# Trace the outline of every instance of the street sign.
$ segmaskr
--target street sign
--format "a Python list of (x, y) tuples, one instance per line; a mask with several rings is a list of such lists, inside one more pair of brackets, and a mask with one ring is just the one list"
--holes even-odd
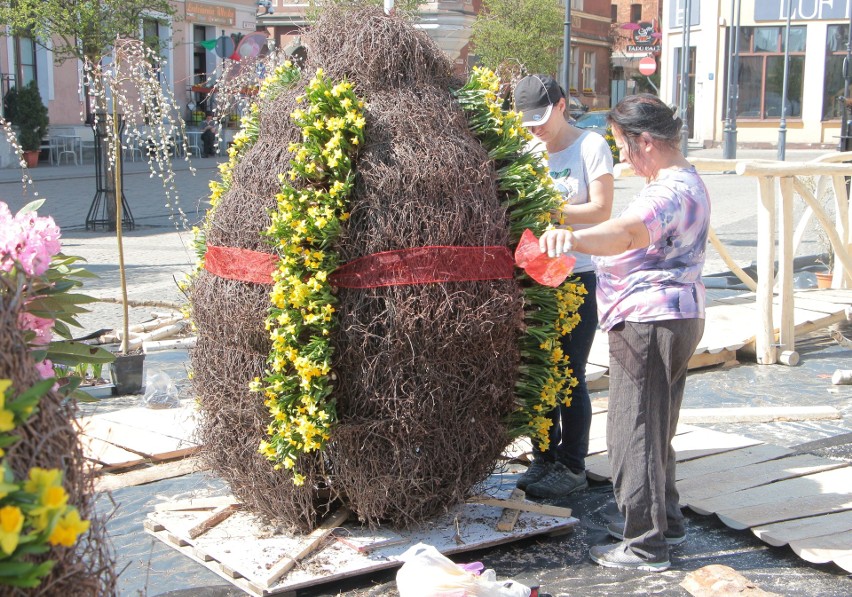
[(655, 58), (652, 56), (647, 56), (642, 58), (639, 62), (638, 68), (640, 73), (647, 76), (651, 75), (655, 73), (657, 67)]

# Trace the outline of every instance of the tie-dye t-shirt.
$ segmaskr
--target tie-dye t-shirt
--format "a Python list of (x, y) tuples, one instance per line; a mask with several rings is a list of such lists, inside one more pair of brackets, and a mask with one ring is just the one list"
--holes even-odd
[(694, 168), (684, 170), (662, 170), (657, 180), (647, 185), (627, 207), (621, 215), (637, 215), (646, 225), (651, 241), (650, 247), (628, 251), (616, 256), (594, 258), (597, 269), (597, 299), (601, 329), (607, 331), (622, 321), (641, 322), (677, 319), (705, 318), (705, 289), (701, 279), (710, 219), (710, 204), (706, 187)]

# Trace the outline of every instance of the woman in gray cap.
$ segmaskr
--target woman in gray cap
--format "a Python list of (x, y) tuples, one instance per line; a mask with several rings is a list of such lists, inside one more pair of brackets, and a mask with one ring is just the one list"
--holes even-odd
[[(613, 158), (607, 142), (597, 133), (576, 128), (566, 121), (566, 97), (558, 83), (548, 75), (530, 75), (519, 81), (514, 90), (515, 111), (521, 112), (523, 124), (546, 149), (550, 176), (563, 198), (562, 210), (554, 216), (555, 224), (578, 230), (606, 221), (610, 217), (613, 199)], [(562, 337), (562, 346), (578, 384), (573, 390), (570, 406), (560, 404), (548, 414), (552, 422), (549, 446), (545, 449), (533, 444), (534, 460), (516, 484), (530, 495), (545, 498), (559, 498), (588, 487), (585, 470), (591, 420), (591, 404), (585, 377), (585, 369), (598, 322), (594, 266), (589, 256), (577, 254), (574, 272), (587, 291), (579, 311), (581, 321), (568, 336)]]

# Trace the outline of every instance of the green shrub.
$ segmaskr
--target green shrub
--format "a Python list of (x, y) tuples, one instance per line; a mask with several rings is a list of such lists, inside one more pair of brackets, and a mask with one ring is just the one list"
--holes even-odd
[(10, 90), (5, 99), (9, 121), (18, 128), (18, 141), (24, 151), (39, 150), (41, 142), (47, 133), (49, 124), (48, 111), (42, 102), (41, 96), (35, 81), (31, 81), (28, 85)]

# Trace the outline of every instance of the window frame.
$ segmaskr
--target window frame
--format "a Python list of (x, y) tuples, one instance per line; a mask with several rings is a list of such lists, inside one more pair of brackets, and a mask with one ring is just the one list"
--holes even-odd
[[(782, 114), (767, 116), (767, 78), (771, 70), (769, 61), (784, 60), (785, 26), (769, 25), (767, 26), (744, 26), (741, 30), (739, 60), (740, 65), (737, 84), (739, 96), (737, 107), (737, 119), (758, 122), (771, 122), (780, 120)], [(748, 88), (742, 83), (743, 71), (743, 64), (748, 61), (760, 61), (760, 76), (760, 92), (758, 100), (758, 115), (747, 115), (742, 112), (746, 99), (743, 95), (743, 90)], [(807, 25), (792, 25), (791, 30), (795, 29), (803, 34), (803, 46), (801, 50), (789, 51), (788, 56), (792, 59), (802, 60), (801, 76), (803, 81), (806, 56), (807, 36)], [(799, 102), (799, 115), (785, 114), (784, 119), (802, 121), (802, 103), (804, 96), (803, 83), (800, 95), (794, 98), (790, 94), (789, 72), (788, 79), (787, 102)], [(758, 31), (767, 31), (775, 28), (775, 45), (774, 50), (759, 45), (756, 50), (756, 40), (766, 42), (767, 38), (759, 38)]]
[[(829, 83), (829, 71), (831, 67), (831, 63), (839, 59), (840, 65), (840, 74), (842, 82), (842, 64), (847, 55), (847, 50), (846, 46), (848, 39), (849, 23), (842, 24), (828, 24), (826, 32), (825, 70), (823, 78), (823, 90), (821, 116), (821, 121), (840, 121), (842, 117), (842, 109), (834, 108), (838, 103), (834, 95), (830, 100), (826, 97)], [(846, 34), (841, 37), (843, 41), (837, 49), (833, 50), (829, 47), (832, 37), (832, 30), (842, 31)], [(836, 111), (836, 115), (831, 114)], [(843, 83), (845, 89), (845, 80)]]

